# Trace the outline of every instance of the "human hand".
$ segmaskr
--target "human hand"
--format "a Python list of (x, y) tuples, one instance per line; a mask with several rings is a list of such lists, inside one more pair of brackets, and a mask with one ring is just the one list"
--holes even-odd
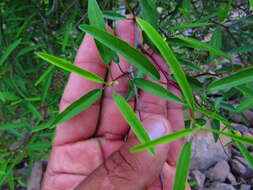
[[(43, 182), (42, 186), (42, 190), (70, 190), (74, 189), (79, 190), (113, 189), (136, 190), (148, 189), (151, 190), (172, 189), (173, 180), (175, 171), (175, 164), (182, 144), (182, 140), (167, 144), (160, 145), (156, 148), (157, 152), (157, 156), (151, 156), (149, 152), (145, 151), (137, 153), (130, 153), (129, 150), (132, 146), (139, 144), (133, 133), (129, 132), (129, 127), (114, 103), (112, 96), (114, 92), (125, 95), (128, 88), (127, 75), (118, 80), (119, 84), (112, 87), (107, 87), (101, 100), (97, 102), (83, 112), (66, 122), (60, 125), (57, 129), (53, 147)], [(153, 139), (183, 128), (184, 125), (182, 111), (180, 105), (156, 97), (144, 92), (140, 92), (139, 97), (140, 106), (139, 110), (142, 117), (142, 121), (145, 127)], [(107, 69), (106, 65), (102, 63), (93, 39), (87, 34), (76, 56), (75, 64), (111, 81), (110, 75), (107, 76)], [(72, 73), (65, 90), (60, 105), (60, 111), (64, 110), (70, 104), (88, 92), (94, 89), (103, 87), (102, 85), (87, 80), (73, 73)], [(135, 40), (134, 22), (131, 20), (117, 21), (115, 35), (133, 45)], [(113, 79), (119, 76), (123, 73), (116, 64), (111, 64), (110, 68)], [(127, 71), (130, 65), (124, 58), (120, 56), (120, 65), (123, 71)], [(153, 54), (152, 56), (159, 64), (165, 64), (160, 56)], [(178, 94), (180, 93), (173, 87), (169, 89)], [(124, 136), (129, 133), (127, 142), (124, 141)], [(134, 101), (130, 99), (129, 103), (134, 107)], [(161, 81), (166, 81), (161, 74)]]

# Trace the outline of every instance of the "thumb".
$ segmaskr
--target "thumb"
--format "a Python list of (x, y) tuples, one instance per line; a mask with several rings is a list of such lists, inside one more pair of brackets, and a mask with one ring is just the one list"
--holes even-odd
[[(76, 190), (93, 189), (114, 189), (135, 190), (144, 189), (153, 183), (158, 177), (163, 167), (167, 157), (169, 148), (167, 144), (160, 145), (156, 148), (157, 154), (156, 156), (152, 156), (149, 152), (145, 151), (140, 152), (136, 153), (130, 153), (130, 149), (135, 145), (139, 144), (139, 142), (134, 135), (130, 135), (130, 136), (126, 144), (123, 145), (118, 151), (114, 153), (98, 168), (81, 183)], [(161, 116), (156, 115), (143, 120), (143, 123), (149, 134), (152, 139), (158, 138), (167, 134), (171, 131), (170, 125), (167, 119)]]

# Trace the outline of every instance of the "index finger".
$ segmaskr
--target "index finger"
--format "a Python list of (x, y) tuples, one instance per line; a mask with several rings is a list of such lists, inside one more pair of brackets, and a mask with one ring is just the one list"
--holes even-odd
[[(55, 140), (55, 144), (57, 145), (74, 142), (90, 137), (96, 129), (97, 122), (99, 116), (100, 102), (98, 101), (87, 109), (76, 116), (57, 127), (56, 135)], [(98, 52), (94, 39), (90, 35), (86, 35), (78, 51), (75, 61), (75, 65), (81, 67), (94, 73), (104, 79), (106, 75), (106, 65), (102, 61)], [(99, 84), (86, 79), (74, 73), (71, 73), (69, 80), (63, 94), (60, 105), (60, 111), (64, 110), (68, 106), (75, 101), (85, 94), (94, 89), (101, 88), (103, 84)]]

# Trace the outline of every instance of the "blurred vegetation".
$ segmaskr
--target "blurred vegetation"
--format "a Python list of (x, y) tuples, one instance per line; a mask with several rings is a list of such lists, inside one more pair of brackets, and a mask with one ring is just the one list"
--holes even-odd
[[(79, 24), (88, 22), (87, 7), (87, 0), (67, 0), (63, 1), (53, 0), (42, 0), (38, 1), (28, 0), (20, 1), (16, 0), (1, 0), (0, 5), (0, 136), (0, 187), (4, 189), (15, 189), (27, 186), (27, 180), (34, 162), (47, 158), (54, 134), (54, 129), (47, 129), (48, 121), (55, 118), (58, 112), (58, 104), (69, 73), (43, 62), (34, 55), (35, 51), (43, 51), (73, 60), (77, 50), (83, 38), (83, 33), (78, 28)], [(216, 73), (229, 72), (252, 64), (253, 58), (253, 18), (248, 0), (217, 0), (213, 1), (207, 0), (171, 0), (156, 0), (158, 15), (158, 28), (160, 32), (172, 46), (188, 75), (195, 93), (199, 96), (202, 104), (207, 105), (214, 102), (217, 109), (221, 109), (224, 116), (235, 110), (233, 106), (226, 102), (232, 100), (238, 103), (247, 97), (253, 96), (252, 89), (252, 84), (243, 85), (242, 88), (232, 88), (221, 95), (214, 101), (212, 96), (208, 97), (197, 92), (203, 85), (194, 77), (209, 72)], [(232, 56), (233, 61), (229, 62), (206, 52), (193, 48), (182, 41), (172, 37), (179, 34), (200, 40), (209, 42), (212, 46), (225, 52)], [(125, 3), (121, 1), (100, 0), (99, 3), (102, 10), (111, 10), (125, 7)], [(126, 9), (126, 13), (132, 12), (136, 15), (141, 15), (141, 7), (138, 1), (129, 1)], [(183, 24), (191, 24), (193, 23), (210, 23), (206, 26), (186, 28)], [(238, 114), (243, 118), (245, 125), (252, 126), (242, 112)], [(113, 22), (108, 19), (108, 24), (113, 26)], [(26, 174), (21, 175), (23, 170)]]

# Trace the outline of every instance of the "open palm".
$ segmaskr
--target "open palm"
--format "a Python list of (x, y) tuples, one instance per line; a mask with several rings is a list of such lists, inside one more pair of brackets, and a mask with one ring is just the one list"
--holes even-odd
[[(106, 88), (102, 99), (75, 117), (59, 126), (56, 133), (54, 144), (45, 175), (42, 186), (42, 190), (58, 190), (85, 189), (120, 189), (148, 189), (153, 190), (168, 189), (172, 188), (176, 160), (182, 144), (182, 140), (177, 141), (168, 145), (161, 145), (158, 147), (162, 153), (157, 156), (153, 157), (146, 151), (129, 155), (129, 148), (138, 143), (133, 133), (129, 132), (129, 127), (118, 110), (111, 95), (116, 92), (124, 96), (128, 89), (128, 76), (124, 76), (118, 80), (118, 85)], [(143, 92), (139, 92), (139, 107), (143, 122), (145, 127), (153, 126), (158, 121), (163, 123), (167, 128), (160, 128), (152, 129), (155, 134), (163, 130), (164, 135), (173, 131), (180, 130), (183, 126), (183, 120), (181, 108), (178, 104), (166, 101)], [(116, 64), (111, 64), (110, 67), (111, 74), (107, 74), (108, 69), (107, 65), (103, 64), (98, 53), (94, 40), (87, 34), (76, 56), (75, 64), (111, 81), (111, 75), (114, 79), (123, 73)], [(63, 110), (73, 102), (88, 92), (94, 89), (103, 87), (102, 85), (87, 80), (73, 73), (72, 73), (62, 98), (59, 110)], [(133, 45), (135, 40), (134, 24), (132, 20), (126, 20), (117, 22), (115, 35)], [(120, 66), (123, 71), (127, 71), (130, 65), (123, 57), (120, 57)], [(163, 64), (163, 60), (158, 55), (154, 54), (152, 56), (158, 63)], [(175, 88), (171, 87), (172, 92), (180, 94)], [(129, 133), (127, 142), (124, 141), (124, 137)], [(128, 102), (134, 107), (134, 100)], [(158, 177), (161, 173), (162, 180)], [(154, 139), (158, 136), (154, 135)]]

